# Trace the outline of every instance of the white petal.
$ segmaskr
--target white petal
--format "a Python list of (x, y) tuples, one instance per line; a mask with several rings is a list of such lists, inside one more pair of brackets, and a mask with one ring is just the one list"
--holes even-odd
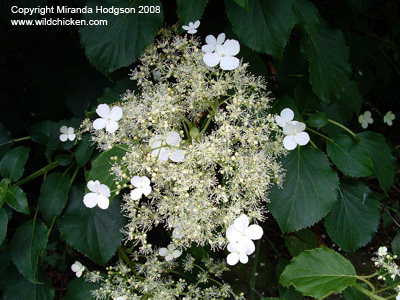
[(80, 270), (76, 272), (76, 276), (79, 277), (81, 277), (83, 270)]
[(227, 257), (227, 263), (230, 265), (236, 265), (239, 260), (239, 255), (236, 253), (230, 253)]
[(294, 112), (290, 108), (286, 108), (281, 111), (280, 116), (287, 122), (289, 122), (293, 120), (294, 116)]
[(161, 146), (162, 142), (162, 138), (160, 135), (160, 139), (156, 139), (158, 136), (155, 137), (155, 141), (151, 144), (151, 148), (159, 148)]
[(216, 43), (217, 44), (222, 45), (225, 40), (225, 33), (220, 33), (217, 38)]
[(237, 252), (238, 250), (237, 244), (236, 242), (232, 242), (227, 245), (227, 250), (230, 252)]
[(174, 150), (169, 158), (174, 162), (182, 162), (184, 159), (184, 151), (180, 149), (175, 149), (177, 150)]
[(247, 216), (245, 214), (241, 214), (236, 220), (235, 218), (234, 224), (234, 228), (238, 231), (242, 233), (244, 233), (247, 228), (249, 224), (249, 220)]
[(142, 190), (141, 188), (137, 188), (133, 190), (132, 190), (130, 194), (132, 200), (139, 200), (141, 198), (142, 194)]
[(172, 253), (174, 259), (175, 258), (179, 257), (182, 253), (182, 252), (178, 250), (174, 250)]
[(68, 137), (69, 140), (71, 141), (75, 140), (76, 136), (75, 134), (69, 134)]
[(301, 122), (297, 122), (294, 126), (294, 131), (297, 133), (299, 133), (305, 130), (306, 126), (305, 124)]
[(200, 26), (200, 21), (198, 20), (196, 21), (192, 24), (192, 28), (196, 29), (197, 28)]
[(292, 150), (296, 148), (297, 146), (297, 144), (295, 140), (293, 135), (289, 135), (285, 137), (283, 141), (284, 147), (288, 150)]
[(108, 105), (106, 104), (101, 104), (97, 107), (96, 112), (100, 117), (107, 119), (110, 117), (110, 109)]
[(146, 196), (148, 196), (152, 191), (152, 187), (149, 185), (142, 187), (142, 193)]
[(182, 28), (187, 31), (191, 29), (189, 26), (185, 25), (183, 25)]
[(86, 207), (91, 208), (95, 207), (96, 206), (98, 202), (97, 198), (97, 194), (95, 193), (89, 193), (85, 195), (83, 201)]
[(169, 156), (170, 151), (171, 152), (169, 148), (164, 147), (160, 149), (160, 152), (158, 156), (158, 160), (161, 161), (167, 161)]
[(102, 210), (103, 208), (103, 210), (108, 208), (109, 206), (109, 199), (106, 197), (102, 195), (100, 195), (97, 197), (98, 201), (98, 205)]
[(167, 144), (171, 146), (175, 146), (179, 144), (181, 140), (180, 134), (174, 131), (170, 131), (166, 134), (165, 139)]
[(149, 186), (150, 186), (151, 183), (149, 178), (145, 176), (140, 177), (141, 179), (142, 187)]
[(235, 229), (234, 225), (230, 225), (227, 230), (226, 232), (226, 236), (228, 240), (232, 243), (237, 242), (241, 235), (241, 233)]
[(106, 125), (106, 131), (110, 133), (112, 133), (116, 131), (119, 127), (117, 122), (112, 120), (109, 120)]
[(94, 181), (90, 180), (87, 184), (87, 188), (92, 192), (96, 192), (96, 194), (99, 188), (100, 184), (100, 182), (98, 180)]
[(107, 120), (103, 118), (100, 118), (96, 119), (93, 123), (93, 128), (97, 130), (102, 129), (107, 126)]
[(369, 111), (365, 111), (364, 116), (364, 118), (368, 119), (371, 118), (371, 112)]
[(164, 247), (162, 248), (160, 248), (159, 251), (159, 255), (162, 256), (167, 256), (169, 253), (168, 249)]
[(236, 69), (239, 65), (239, 61), (240, 62), (238, 58), (230, 56), (224, 56), (226, 57), (222, 57), (220, 64), (221, 69), (226, 70), (232, 70)]
[(61, 126), (60, 131), (61, 133), (66, 134), (68, 133), (68, 129), (67, 126)]
[(207, 66), (212, 67), (216, 66), (221, 60), (221, 55), (217, 53), (206, 53), (203, 58), (203, 60)]
[(263, 230), (259, 225), (253, 224), (248, 227), (245, 232), (247, 238), (251, 239), (252, 240), (257, 240), (261, 238), (263, 234)]
[(206, 53), (213, 53), (211, 52), (215, 51), (215, 45), (203, 45), (202, 47), (202, 51)]
[(189, 34), (194, 34), (198, 31), (195, 29), (191, 29), (187, 31)]
[(246, 253), (246, 255), (251, 255), (255, 250), (255, 245), (253, 241), (249, 239), (244, 237), (238, 242), (241, 246), (242, 247), (244, 247), (244, 251), (240, 251)]
[(248, 261), (248, 256), (244, 253), (240, 253), (239, 256), (240, 261), (242, 264), (246, 264)]
[(109, 197), (110, 197), (110, 189), (104, 184), (100, 184), (99, 189), (98, 187), (98, 191), (102, 196)]
[(66, 134), (61, 134), (59, 137), (59, 139), (63, 142), (67, 141), (68, 137), (68, 135)]
[(205, 40), (207, 44), (212, 45), (215, 47), (215, 46), (217, 43), (217, 39), (212, 35), (208, 35)]
[(174, 229), (172, 233), (172, 237), (176, 239), (181, 239), (183, 236), (183, 228), (179, 226), (175, 228)]
[(71, 266), (71, 270), (74, 272), (76, 272), (80, 269), (82, 268), (82, 264), (78, 261), (74, 261), (76, 262)]
[(276, 116), (275, 119), (276, 123), (281, 127), (285, 127), (287, 124), (286, 120), (284, 118), (280, 116)]
[(240, 45), (238, 41), (231, 39), (227, 39), (229, 40), (226, 40), (224, 44), (223, 43), (224, 51), (225, 55), (230, 56), (234, 56), (238, 54), (240, 50)]
[(170, 252), (165, 258), (166, 261), (170, 261), (173, 260), (174, 257), (173, 256)]
[(133, 186), (137, 188), (143, 187), (142, 186), (142, 180), (140, 176), (135, 176), (130, 180), (132, 181), (130, 181)]
[(310, 138), (308, 134), (309, 133), (303, 132), (299, 132), (301, 133), (298, 133), (294, 136), (295, 140), (297, 143), (298, 144), (302, 146), (306, 145), (309, 142)]
[(69, 127), (67, 130), (68, 135), (70, 135), (74, 134), (74, 128), (73, 127)]
[(291, 123), (287, 123), (289, 124), (285, 124), (287, 125), (283, 127), (283, 132), (284, 134), (290, 136), (288, 135), (293, 135), (294, 132), (295, 134), (295, 124)]
[(122, 118), (123, 112), (121, 108), (117, 106), (116, 106), (114, 107), (113, 107), (111, 111), (110, 118), (115, 121), (117, 121), (121, 119)]

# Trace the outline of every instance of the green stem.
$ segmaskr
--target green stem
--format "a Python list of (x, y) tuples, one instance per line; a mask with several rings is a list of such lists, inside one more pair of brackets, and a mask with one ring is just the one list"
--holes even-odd
[(358, 290), (372, 299), (381, 300), (386, 300), (386, 299), (375, 294), (375, 293), (368, 290), (362, 287), (357, 284), (354, 284), (353, 287)]
[(329, 119), (328, 118), (328, 122), (329, 122), (345, 130), (351, 134), (354, 138), (358, 138), (356, 134), (354, 133), (349, 129), (343, 125), (333, 120)]
[(37, 177), (38, 177), (59, 166), (57, 162), (53, 162), (33, 173), (27, 177), (20, 181), (19, 181), (13, 185), (19, 186)]
[(56, 219), (56, 217), (55, 215), (53, 219), (50, 227), (47, 234), (47, 238), (49, 238), (50, 234)]
[(313, 133), (318, 135), (322, 137), (327, 140), (332, 142), (333, 140), (317, 131), (312, 129), (309, 127), (308, 126), (307, 130), (312, 132)]
[(14, 139), (14, 142), (17, 142), (27, 140), (31, 138), (30, 136), (25, 136), (27, 137), (17, 138), (19, 139)]
[(70, 182), (72, 186), (72, 184), (80, 168), (78, 167), (80, 166), (77, 166), (72, 176)]
[(252, 266), (250, 283), (251, 297), (251, 298), (249, 299), (254, 300), (255, 294), (254, 295), (255, 285), (255, 281), (256, 283), (255, 276), (256, 272), (258, 263), (259, 254), (261, 242), (261, 240), (258, 240), (256, 244), (255, 258), (253, 262), (253, 266)]
[(314, 142), (310, 139), (310, 143), (315, 149), (319, 149), (318, 148)]
[(122, 257), (125, 262), (130, 268), (135, 275), (136, 276), (137, 274), (133, 264), (132, 263), (132, 262), (128, 256), (125, 252), (125, 248), (124, 250), (122, 247), (119, 247), (118, 250), (118, 252)]
[(375, 287), (371, 284), (373, 283), (371, 283), (366, 279), (362, 277), (358, 276), (356, 276), (356, 280), (357, 279), (364, 282), (371, 288), (372, 292), (375, 292)]

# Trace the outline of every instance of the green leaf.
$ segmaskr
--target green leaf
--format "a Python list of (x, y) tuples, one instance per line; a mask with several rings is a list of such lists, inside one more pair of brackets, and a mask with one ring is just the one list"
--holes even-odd
[(285, 286), (293, 285), (299, 291), (305, 295), (317, 298), (322, 298), (333, 292), (339, 293), (347, 287), (354, 284), (356, 280), (356, 274), (353, 265), (347, 260), (339, 254), (327, 248), (317, 248), (319, 249), (308, 250), (293, 259), (283, 272), (280, 279), (280, 283)]
[[(344, 290), (343, 293), (344, 296), (346, 300), (363, 300), (367, 298), (367, 296), (361, 292), (359, 291), (355, 288), (351, 286), (350, 286)], [(367, 288), (369, 287), (364, 287)]]
[(97, 263), (103, 265), (112, 257), (122, 240), (123, 236), (119, 229), (124, 228), (125, 222), (120, 209), (120, 201), (115, 197), (108, 209), (104, 210), (97, 207), (90, 209), (83, 204), (84, 190), (84, 186), (75, 187), (72, 188), (67, 206), (65, 210), (58, 221), (59, 230), (64, 239), (73, 247), (84, 254)]
[[(115, 196), (116, 187), (115, 180), (114, 182), (115, 177), (110, 171), (111, 165), (112, 167), (112, 162), (111, 157), (118, 156), (116, 157), (121, 158), (125, 155), (126, 151), (118, 147), (114, 147), (114, 148), (108, 151), (101, 154), (93, 161), (91, 170), (87, 173), (87, 181), (92, 180), (94, 181), (99, 180), (100, 184), (104, 184), (110, 188), (111, 192), (111, 198)], [(128, 182), (129, 179), (125, 179), (127, 180), (121, 184)]]
[(355, 177), (362, 177), (371, 175), (373, 171), (373, 167), (372, 162), (368, 153), (361, 142), (347, 135), (342, 134), (335, 136), (332, 140), (328, 140), (327, 147), (327, 151), (328, 155), (336, 165), (345, 175)]
[[(83, 47), (87, 56), (92, 64), (103, 73), (111, 72), (121, 67), (127, 66), (133, 63), (153, 40), (157, 29), (162, 25), (163, 19), (163, 15), (161, 1), (157, 0), (137, 0), (133, 2), (128, 0), (89, 0), (85, 6), (92, 8), (94, 13), (83, 14), (83, 19), (87, 22), (94, 20), (107, 20), (107, 26), (81, 26), (79, 30)], [(96, 13), (96, 6), (106, 8), (135, 8), (136, 12), (120, 14), (118, 15), (112, 14)], [(140, 6), (159, 8), (160, 12), (139, 13)]]
[(39, 219), (31, 220), (18, 227), (11, 242), (11, 249), (12, 259), (21, 274), (23, 274), (30, 282), (35, 283), (36, 282), (36, 274), (38, 262), (38, 258), (41, 251), (45, 249), (47, 244), (47, 226)]
[(46, 177), (41, 187), (39, 199), (38, 203), (39, 209), (44, 219), (47, 223), (51, 222), (54, 217), (59, 215), (62, 211), (67, 203), (68, 197), (69, 192), (71, 187), (70, 177), (68, 174), (64, 174), (57, 172), (55, 172)]
[(5, 178), (1, 180), (0, 185), (0, 200), (1, 202), (4, 198), (8, 190), (10, 182), (10, 180), (6, 178)]
[(278, 222), (283, 232), (288, 232), (298, 230), (312, 225), (323, 217), (329, 211), (336, 200), (337, 194), (336, 190), (338, 186), (338, 178), (335, 172), (330, 169), (329, 161), (323, 153), (319, 150), (307, 146), (305, 147), (299, 147), (291, 152), (288, 156), (282, 159), (283, 168), (287, 170), (286, 175), (286, 180), (283, 185), (282, 189), (275, 187), (271, 190), (269, 209)]
[(9, 178), (13, 182), (17, 181), (23, 174), (26, 161), (27, 161), (30, 148), (19, 146), (8, 151), (4, 156), (0, 163), (0, 173), (3, 178)]
[(188, 25), (190, 21), (191, 22), (195, 22), (196, 20), (200, 20), (206, 6), (208, 2), (208, 0), (177, 0), (178, 8), (178, 13), (180, 24), (181, 25)]
[(368, 152), (372, 160), (374, 171), (374, 175), (377, 177), (381, 187), (386, 191), (388, 191), (393, 182), (395, 174), (396, 159), (391, 153), (390, 149), (386, 143), (384, 136), (377, 133), (365, 131), (356, 135), (360, 138), (362, 143)]
[(238, 5), (247, 10), (248, 10), (248, 4), (249, 0), (234, 0)]
[(380, 217), (380, 212), (379, 201), (373, 197), (371, 191), (363, 183), (352, 181), (341, 182), (338, 192), (338, 198), (331, 211), (325, 218), (325, 226), (329, 235), (333, 241), (339, 245), (343, 250), (352, 252), (369, 242), (374, 235), (379, 225)]
[(0, 122), (0, 158), (4, 155), (13, 144), (14, 142), (14, 140), (11, 134), (4, 125)]
[(289, 39), (290, 33), (296, 22), (296, 16), (294, 10), (294, 0), (271, 0), (267, 1), (259, 0), (249, 0), (248, 5), (248, 12), (231, 0), (227, 0), (226, 5), (227, 14), (233, 26), (234, 31), (242, 42), (251, 49), (261, 52), (273, 55), (281, 60), (283, 56), (283, 52), (286, 44)]
[(29, 214), (30, 212), (29, 208), (28, 207), (28, 203), (25, 192), (18, 186), (12, 186), (11, 188), (7, 190), (5, 197), (7, 204), (12, 208), (17, 211), (25, 214)]
[(0, 246), (4, 240), (6, 236), (7, 230), (8, 218), (7, 213), (4, 208), (0, 208)]
[(400, 233), (397, 233), (396, 235), (391, 242), (392, 251), (394, 255), (400, 256)]
[(53, 300), (55, 296), (55, 289), (51, 284), (51, 280), (47, 276), (45, 272), (41, 270), (38, 273), (38, 278), (41, 284), (34, 284), (25, 279), (17, 270), (14, 266), (9, 266), (6, 270), (7, 276), (3, 279), (2, 286), (4, 292), (3, 295), (3, 299), (6, 300)]
[(294, 257), (298, 255), (302, 252), (302, 251), (317, 248), (319, 245), (314, 233), (313, 233), (310, 229), (306, 228), (296, 233), (296, 235), (285, 236), (284, 238), (285, 240), (285, 244), (289, 251), (293, 258)]
[(56, 162), (61, 166), (65, 166), (69, 165), (72, 161), (72, 155), (70, 154), (61, 154), (54, 157), (55, 162)]
[(103, 92), (102, 96), (97, 99), (97, 103), (100, 104), (106, 103), (107, 104), (113, 104), (113, 103), (121, 101), (121, 95), (125, 93), (128, 89), (132, 91), (138, 91), (138, 89), (136, 81), (133, 81), (128, 78), (123, 79), (115, 82), (115, 85), (112, 87), (106, 87)]
[(94, 300), (97, 298), (93, 296), (91, 292), (100, 288), (101, 284), (97, 283), (87, 282), (81, 277), (82, 278), (76, 278), (71, 281), (68, 285), (67, 287), (65, 296), (63, 296), (62, 300)]
[(310, 117), (308, 121), (308, 125), (319, 128), (323, 127), (328, 124), (328, 119), (326, 115), (326, 113), (315, 113)]
[(310, 36), (312, 36), (315, 32), (320, 22), (319, 19), (319, 15), (318, 10), (312, 2), (305, 0), (296, 0), (295, 5), (295, 9), (298, 21), (299, 24), (303, 26)]
[(312, 36), (305, 31), (302, 31), (301, 44), (301, 50), (305, 57), (309, 59), (309, 63), (310, 81), (313, 87), (313, 91), (324, 101), (329, 101), (334, 97), (339, 96), (340, 92), (344, 90), (348, 84), (351, 71), (350, 65), (348, 62), (349, 54), (349, 50), (346, 46), (342, 32), (338, 29), (334, 30), (330, 29), (325, 25), (321, 25)]
[(89, 139), (92, 137), (88, 134), (84, 136), (83, 137), (76, 151), (75, 156), (77, 163), (78, 166), (81, 167), (85, 165), (88, 162), (96, 144), (92, 144), (91, 140)]
[(361, 108), (363, 101), (363, 99), (359, 90), (358, 82), (351, 80), (348, 85), (342, 93), (340, 94), (338, 99), (341, 105), (351, 110), (358, 116), (360, 113)]
[(46, 120), (35, 124), (31, 126), (28, 130), (32, 140), (35, 142), (42, 143), (40, 144), (46, 145), (48, 142), (50, 135), (51, 132), (56, 123), (51, 121)]

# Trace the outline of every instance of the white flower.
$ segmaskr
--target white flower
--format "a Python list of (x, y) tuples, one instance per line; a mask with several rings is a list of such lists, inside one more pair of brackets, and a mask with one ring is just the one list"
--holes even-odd
[(136, 200), (140, 199), (142, 195), (146, 196), (150, 194), (152, 190), (152, 189), (150, 185), (150, 181), (148, 177), (144, 176), (134, 176), (131, 180), (131, 184), (137, 189), (132, 190), (131, 193), (131, 199)]
[(207, 45), (203, 45), (202, 47), (202, 51), (206, 53), (211, 53), (215, 51), (217, 46), (221, 46), (224, 43), (225, 39), (225, 35), (226, 34), (223, 33), (219, 34), (217, 38), (216, 39), (213, 35), (209, 35), (206, 37), (206, 41)]
[(358, 120), (364, 130), (365, 129), (368, 127), (368, 124), (372, 124), (373, 122), (373, 120), (371, 116), (371, 112), (369, 111), (365, 111), (364, 114), (362, 114), (360, 115)]
[(72, 264), (71, 269), (74, 273), (75, 272), (77, 277), (80, 277), (85, 269), (85, 265), (84, 267), (79, 261), (75, 261), (75, 262), (76, 263)]
[(62, 133), (59, 137), (59, 139), (63, 142), (67, 141), (68, 140), (73, 141), (76, 137), (76, 135), (74, 133), (74, 128), (65, 126), (63, 126), (60, 128), (60, 132)]
[(166, 261), (170, 261), (178, 257), (182, 254), (181, 251), (177, 250), (174, 244), (171, 244), (166, 247), (168, 248), (160, 248), (159, 251), (159, 255), (164, 256)]
[(183, 228), (180, 226), (178, 226), (174, 228), (172, 234), (172, 238), (179, 239), (181, 239), (182, 238), (184, 234), (183, 233)]
[(193, 23), (194, 22), (189, 22), (189, 25), (187, 26), (185, 25), (181, 27), (188, 32), (190, 34), (195, 34), (197, 31), (198, 26), (199, 28), (200, 22), (199, 20), (198, 20)]
[(155, 70), (152, 72), (154, 80), (157, 81), (161, 81), (162, 74), (161, 73), (159, 70)]
[(392, 126), (393, 124), (393, 120), (395, 119), (395, 115), (391, 112), (393, 111), (388, 111), (384, 117), (384, 124), (385, 122), (388, 126)]
[(398, 293), (397, 297), (396, 295), (396, 300), (400, 300), (400, 293)]
[(287, 150), (291, 150), (295, 149), (297, 145), (301, 145), (301, 146), (305, 145), (309, 142), (310, 138), (308, 134), (309, 133), (303, 132), (306, 127), (304, 123), (295, 121), (293, 121), (289, 123), (283, 128), (283, 132), (286, 136), (283, 141), (284, 146)]
[(90, 180), (87, 184), (87, 188), (92, 192), (85, 195), (83, 201), (86, 207), (91, 208), (95, 207), (97, 205), (102, 209), (107, 209), (109, 206), (109, 201), (108, 197), (110, 197), (110, 189), (105, 185), (100, 183), (98, 180), (94, 181)]
[(123, 296), (118, 296), (118, 297), (114, 299), (116, 300), (125, 300), (127, 299)]
[(230, 265), (234, 265), (240, 260), (241, 264), (246, 264), (248, 261), (248, 250), (245, 245), (237, 242), (235, 243), (229, 243), (227, 247), (228, 251), (231, 252), (227, 257), (227, 263)]
[(213, 67), (220, 64), (221, 69), (226, 70), (233, 70), (239, 66), (239, 59), (233, 56), (238, 54), (240, 50), (240, 46), (239, 41), (227, 39), (223, 45), (216, 45), (215, 53), (207, 53), (204, 55), (203, 60), (207, 66)]
[[(150, 143), (152, 149), (157, 148), (151, 152), (152, 155), (157, 157), (159, 161), (166, 161), (170, 159), (174, 162), (182, 162), (184, 158), (184, 152), (180, 149), (176, 149), (172, 151), (170, 147), (161, 147), (163, 140), (163, 136), (157, 134), (154, 138), (154, 143), (151, 139)], [(178, 146), (181, 140), (179, 133), (171, 131), (166, 134), (165, 138), (165, 142), (170, 146)]]
[(276, 116), (275, 118), (276, 122), (280, 127), (284, 127), (292, 121), (294, 117), (294, 113), (290, 108), (286, 108), (281, 111), (280, 116)]
[(379, 257), (380, 256), (383, 257), (387, 255), (387, 247), (382, 246), (382, 247), (379, 248), (377, 253)]
[(97, 113), (101, 118), (96, 119), (93, 123), (93, 127), (97, 130), (105, 128), (107, 132), (112, 133), (116, 131), (119, 127), (117, 121), (121, 119), (122, 117), (122, 110), (120, 107), (116, 106), (111, 109), (111, 112), (109, 106), (106, 104), (101, 104), (97, 107), (96, 111)]
[(236, 219), (235, 219), (233, 224), (229, 226), (226, 233), (226, 237), (228, 238), (229, 242), (234, 243), (238, 242), (248, 246), (248, 248), (254, 248), (254, 243), (250, 240), (257, 240), (261, 238), (263, 234), (262, 228), (258, 225), (254, 224), (249, 226), (249, 220), (246, 214), (242, 214)]

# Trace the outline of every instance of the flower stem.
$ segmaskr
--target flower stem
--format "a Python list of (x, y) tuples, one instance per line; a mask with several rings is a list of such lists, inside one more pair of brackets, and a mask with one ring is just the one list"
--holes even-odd
[(35, 178), (47, 173), (49, 171), (55, 168), (60, 165), (56, 162), (53, 162), (35, 172), (30, 175), (22, 180), (21, 180), (14, 184), (14, 185), (19, 186), (34, 179)]
[(358, 138), (356, 134), (349, 129), (343, 125), (333, 120), (329, 119), (328, 118), (328, 122), (329, 122), (345, 130), (351, 134), (354, 138)]
[(327, 140), (332, 142), (333, 140), (317, 131), (312, 129), (308, 127), (307, 130), (311, 131), (311, 132), (320, 136)]
[(362, 287), (357, 284), (355, 284), (351, 286), (353, 286), (353, 287), (369, 297), (373, 299), (380, 300), (384, 300), (386, 299), (377, 295), (373, 292), (366, 289)]
[(251, 300), (254, 300), (255, 294), (254, 295), (255, 287), (255, 276), (257, 268), (258, 261), (260, 248), (261, 242), (261, 240), (258, 240), (256, 244), (255, 258), (253, 262), (253, 266), (252, 266), (250, 282)]
[(19, 139), (14, 139), (14, 142), (17, 142), (27, 140), (31, 138), (30, 136), (25, 136), (27, 137), (17, 138)]

